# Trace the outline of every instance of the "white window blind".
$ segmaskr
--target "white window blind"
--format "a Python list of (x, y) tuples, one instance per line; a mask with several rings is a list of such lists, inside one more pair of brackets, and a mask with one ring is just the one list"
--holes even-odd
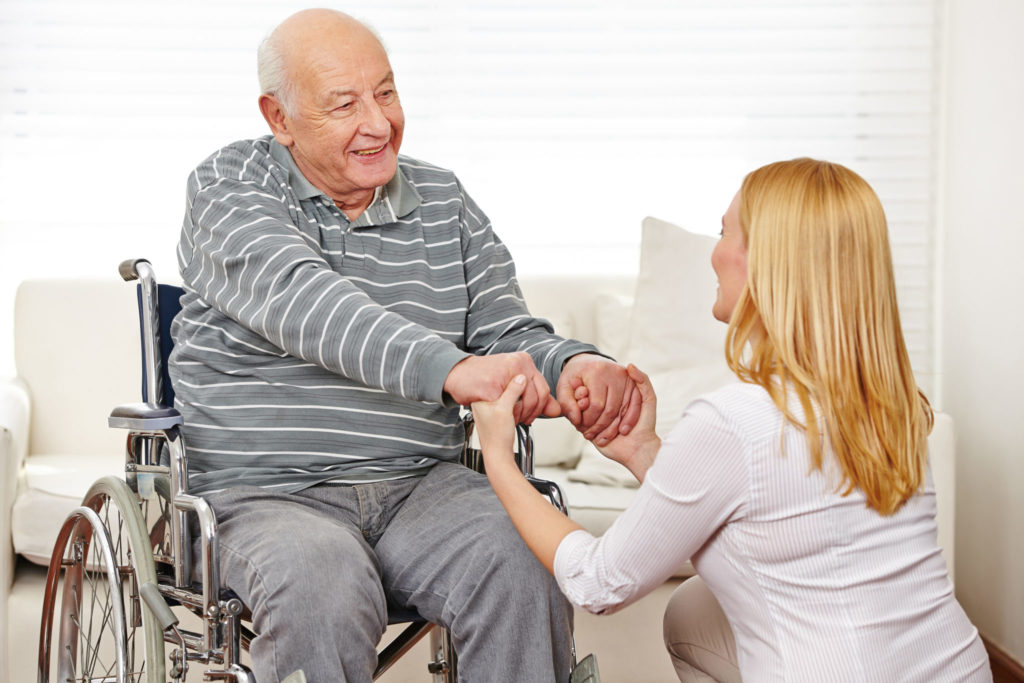
[[(388, 45), (407, 119), (404, 153), (455, 169), (511, 248), (522, 272), (635, 272), (642, 217), (652, 214), (699, 232), (717, 233), (720, 217), (745, 173), (763, 163), (804, 155), (839, 161), (861, 173), (878, 190), (890, 219), (905, 330), (920, 381), (930, 388), (932, 365), (932, 303), (938, 0), (515, 0), (355, 0), (342, 7), (376, 26)], [(185, 176), (202, 158), (229, 141), (266, 132), (256, 107), (255, 46), (270, 28), (306, 3), (244, 0), (152, 1), (0, 0), (0, 184), (5, 194), (0, 220), (0, 320), (10, 320), (13, 289), (21, 278), (59, 273), (111, 276), (119, 259), (146, 255), (165, 277), (175, 277), (173, 250), (183, 210)], [(9, 338), (0, 340), (0, 372), (11, 367)]]

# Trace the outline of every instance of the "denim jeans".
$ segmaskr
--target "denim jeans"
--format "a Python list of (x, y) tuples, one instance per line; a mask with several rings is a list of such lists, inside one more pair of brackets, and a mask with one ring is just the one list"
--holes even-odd
[(549, 574), (527, 549), (483, 476), (458, 464), (438, 463), (423, 477), (347, 486), (321, 485), (291, 495), (250, 487), (231, 488), (205, 497), (217, 513), (222, 579), (250, 608), (257, 634), (249, 649), (258, 683), (276, 683), (296, 670), (303, 670), (309, 683), (369, 682), (376, 664), (375, 648), (387, 624), (387, 604), (415, 609), (422, 617), (449, 628), (459, 657), (460, 680), (483, 683), (506, 681), (521, 683), (567, 681), (571, 663), (572, 611)]

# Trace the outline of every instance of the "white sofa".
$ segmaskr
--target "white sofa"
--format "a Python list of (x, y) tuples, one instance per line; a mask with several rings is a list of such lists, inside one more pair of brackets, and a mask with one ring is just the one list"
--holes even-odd
[[(36, 280), (24, 282), (17, 292), (14, 323), (17, 378), (0, 382), (0, 543), (0, 663), (35, 657), (33, 652), (6, 652), (13, 628), (39, 622), (39, 570), (28, 563), (45, 564), (63, 517), (77, 505), (89, 484), (102, 474), (123, 472), (123, 433), (106, 428), (106, 416), (114, 405), (139, 400), (139, 359), (134, 287), (116, 277), (113, 264), (109, 280)], [(710, 319), (715, 283), (708, 261), (713, 239), (689, 234), (669, 224), (649, 218), (645, 220), (640, 276), (533, 277), (520, 280), (524, 295), (534, 313), (550, 320), (561, 334), (593, 342), (616, 358), (633, 361), (650, 375), (659, 395), (659, 432), (670, 427), (691, 397), (731, 379), (722, 359), (724, 326)], [(633, 497), (632, 479), (624, 469), (593, 452), (564, 420), (545, 420), (534, 427), (538, 475), (561, 483), (574, 518), (594, 533), (602, 533)], [(939, 539), (951, 567), (953, 548), (953, 439), (951, 419), (939, 414), (930, 442), (933, 470), (939, 497)], [(0, 683), (7, 677), (10, 664), (0, 667)]]

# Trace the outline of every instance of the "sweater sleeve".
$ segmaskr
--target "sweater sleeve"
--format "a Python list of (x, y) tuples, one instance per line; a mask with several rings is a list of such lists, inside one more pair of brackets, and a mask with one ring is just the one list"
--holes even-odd
[(185, 286), (214, 308), (283, 351), (351, 379), (413, 400), (442, 401), (442, 385), (451, 367), (467, 355), (450, 342), (375, 303), (363, 291), (330, 268), (319, 252), (319, 246), (296, 226), (300, 217), (290, 205), (296, 201), (272, 168), (247, 168), (244, 175), (219, 171), (241, 165), (235, 159), (214, 157), (196, 170), (187, 184), (189, 204), (178, 256)]
[(466, 344), (469, 351), (478, 355), (522, 351), (530, 355), (553, 391), (565, 361), (578, 353), (599, 353), (594, 346), (555, 335), (551, 324), (530, 314), (517, 281), (514, 262), (508, 249), (495, 233), (488, 218), (460, 185), (462, 201), (462, 234), (465, 276), (469, 294), (469, 302), (466, 324)]
[(633, 502), (603, 536), (596, 538), (582, 529), (565, 536), (556, 551), (554, 573), (559, 586), (573, 604), (595, 614), (611, 613), (632, 603), (662, 583), (712, 537), (718, 529), (743, 510), (749, 480), (742, 441), (710, 404), (699, 400), (691, 404), (682, 419), (664, 442)]

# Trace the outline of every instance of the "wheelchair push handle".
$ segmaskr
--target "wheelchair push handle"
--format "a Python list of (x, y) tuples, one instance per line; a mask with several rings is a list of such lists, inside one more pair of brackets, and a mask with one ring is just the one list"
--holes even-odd
[(142, 275), (138, 267), (142, 264), (146, 265), (152, 273), (151, 263), (146, 259), (142, 258), (123, 260), (118, 267), (118, 272), (125, 281), (131, 281), (139, 279)]
[(161, 351), (159, 336), (160, 327), (158, 287), (154, 270), (149, 260), (142, 258), (123, 260), (118, 267), (118, 272), (125, 281), (138, 281), (138, 296), (141, 330), (141, 342), (142, 346), (144, 401), (149, 405), (155, 407), (160, 405), (163, 398), (162, 376), (160, 371)]

